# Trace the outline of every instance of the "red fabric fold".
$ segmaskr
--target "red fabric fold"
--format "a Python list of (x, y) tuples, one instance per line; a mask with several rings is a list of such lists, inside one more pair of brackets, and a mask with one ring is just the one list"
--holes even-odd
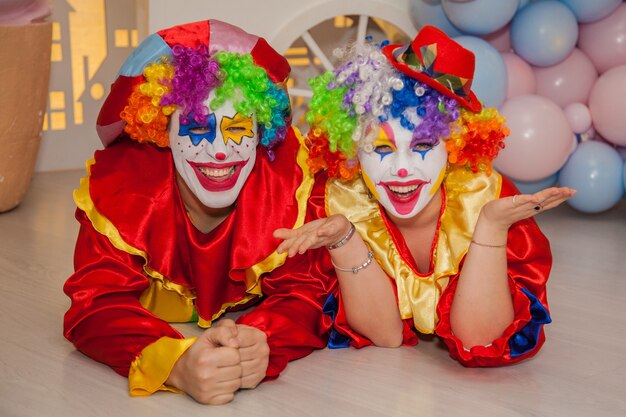
[[(91, 166), (90, 194), (97, 210), (115, 226), (126, 243), (147, 253), (149, 266), (172, 282), (188, 289), (196, 295), (195, 308), (200, 316), (208, 321), (226, 303), (237, 302), (246, 296), (245, 271), (271, 254), (279, 243), (271, 234), (276, 228), (294, 226), (299, 209), (295, 193), (304, 175), (295, 162), (300, 143), (291, 129), (284, 143), (274, 150), (276, 159), (270, 162), (264, 149), (259, 147), (255, 166), (240, 194), (235, 209), (221, 225), (210, 233), (204, 234), (195, 229), (188, 219), (176, 185), (175, 172), (170, 150), (124, 139), (95, 154), (95, 164)], [(96, 231), (84, 212), (78, 209), (76, 215), (81, 224), (75, 252), (75, 271), (63, 288), (73, 303), (65, 316), (65, 336), (87, 355), (114, 368), (118, 373), (126, 375), (131, 363), (144, 347), (164, 336), (179, 338), (183, 337), (168, 324), (141, 306), (138, 299), (150, 283), (143, 271), (143, 258), (126, 253), (114, 247), (107, 237)], [(285, 342), (297, 353), (286, 353), (288, 358), (301, 357), (312, 349), (324, 346), (328, 325), (321, 316), (321, 307), (333, 285), (332, 280), (311, 282), (303, 263), (291, 275), (287, 266), (265, 278), (264, 288), (268, 294), (253, 322), (268, 333), (273, 351), (280, 350)], [(292, 320), (275, 319), (283, 313)], [(300, 343), (308, 348), (298, 351)]]

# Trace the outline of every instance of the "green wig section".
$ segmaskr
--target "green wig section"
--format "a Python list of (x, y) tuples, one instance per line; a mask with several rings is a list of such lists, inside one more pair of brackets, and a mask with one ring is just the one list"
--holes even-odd
[(353, 134), (357, 126), (358, 120), (357, 115), (343, 104), (343, 100), (348, 90), (349, 86), (343, 86), (333, 89), (328, 89), (327, 84), (335, 82), (335, 75), (329, 71), (322, 75), (309, 80), (309, 84), (312, 89), (313, 95), (309, 104), (310, 109), (306, 116), (306, 120), (312, 128), (314, 136), (319, 136), (322, 132), (326, 132), (331, 152), (339, 151), (347, 155), (355, 156), (355, 143), (353, 140)]
[(209, 105), (214, 110), (220, 107), (228, 100), (232, 100), (235, 110), (240, 113), (248, 115), (254, 112), (258, 122), (267, 128), (271, 128), (275, 109), (284, 103), (279, 103), (279, 98), (269, 90), (277, 90), (263, 69), (254, 63), (251, 55), (247, 54), (244, 55), (221, 51), (214, 55), (214, 59), (220, 64), (220, 70), (223, 74), (223, 84), (215, 89), (215, 97)]

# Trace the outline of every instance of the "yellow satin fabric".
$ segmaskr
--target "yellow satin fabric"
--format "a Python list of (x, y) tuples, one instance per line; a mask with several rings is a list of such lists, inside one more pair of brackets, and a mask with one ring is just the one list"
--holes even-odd
[(169, 376), (174, 365), (182, 355), (197, 339), (197, 337), (182, 339), (176, 339), (167, 337), (163, 337), (144, 348), (141, 353), (132, 363), (128, 374), (130, 396), (145, 396), (150, 395), (159, 390), (163, 390), (180, 393), (181, 391), (175, 388), (166, 386), (165, 382)]
[(463, 169), (449, 171), (443, 183), (446, 193), (445, 209), (441, 218), (441, 224), (435, 248), (433, 273), (426, 275), (422, 275), (413, 270), (410, 265), (403, 260), (383, 220), (378, 203), (375, 199), (369, 197), (366, 186), (360, 177), (350, 182), (329, 181), (326, 190), (326, 211), (328, 215), (340, 213), (346, 215), (374, 254), (375, 258), (387, 275), (395, 279), (400, 314), (403, 319), (412, 318), (417, 331), (428, 334), (433, 333), (438, 321), (436, 307), (442, 292), (447, 285), (450, 277), (458, 273), (460, 262), (468, 249), (480, 210), (485, 203), (498, 197), (501, 189), (501, 176), (495, 172), (488, 176), (484, 174), (476, 174)]

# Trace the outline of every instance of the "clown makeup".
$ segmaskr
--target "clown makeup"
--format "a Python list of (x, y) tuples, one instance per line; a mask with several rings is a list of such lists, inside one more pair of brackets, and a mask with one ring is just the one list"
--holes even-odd
[(413, 132), (401, 126), (399, 118), (391, 118), (381, 124), (378, 135), (373, 144), (373, 149), (370, 153), (363, 149), (359, 150), (359, 159), (364, 180), (370, 190), (389, 214), (401, 218), (411, 218), (421, 211), (433, 197), (439, 188), (445, 174), (447, 162), (447, 151), (442, 140), (434, 144), (430, 141), (413, 138)]
[[(192, 114), (185, 120), (178, 109), (172, 114), (170, 130), (170, 144), (176, 169), (194, 195), (206, 206), (212, 208), (223, 208), (231, 206), (236, 200), (245, 182), (253, 169), (256, 159), (257, 135), (256, 120), (255, 116), (241, 115), (235, 110), (231, 102), (227, 101), (217, 110), (209, 114), (203, 122), (199, 123), (194, 120)], [(212, 91), (205, 103), (208, 108), (208, 103), (215, 97)]]

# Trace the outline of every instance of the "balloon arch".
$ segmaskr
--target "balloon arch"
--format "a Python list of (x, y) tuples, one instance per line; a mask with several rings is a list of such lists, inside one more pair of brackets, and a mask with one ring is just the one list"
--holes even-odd
[(486, 106), (498, 108), (507, 119), (511, 132), (504, 149), (495, 161), (496, 168), (513, 179), (522, 192), (531, 193), (556, 183), (576, 189), (578, 193), (567, 202), (577, 210), (588, 213), (602, 212), (615, 206), (624, 196), (626, 185), (626, 52), (626, 3), (620, 0), (414, 0), (411, 4), (411, 16), (417, 28), (430, 24), (439, 27), (476, 55), (477, 65), (473, 89)]

